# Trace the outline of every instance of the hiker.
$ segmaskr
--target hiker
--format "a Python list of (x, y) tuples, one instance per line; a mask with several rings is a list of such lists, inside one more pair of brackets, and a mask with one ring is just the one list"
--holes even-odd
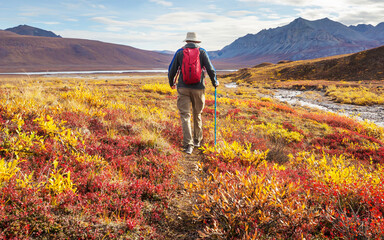
[[(216, 71), (211, 62), (205, 49), (199, 47), (198, 43), (200, 43), (195, 32), (188, 32), (184, 41), (186, 45), (177, 51), (174, 56), (168, 70), (168, 77), (170, 86), (174, 87), (178, 73), (177, 93), (178, 91), (177, 106), (179, 110), (183, 133), (183, 151), (192, 155), (193, 147), (200, 147), (203, 137), (202, 121), (201, 114), (205, 105), (205, 84), (204, 79), (205, 75), (203, 69), (207, 72), (211, 80), (212, 84), (215, 88), (219, 85), (216, 75)], [(193, 136), (192, 138), (191, 119), (191, 107), (192, 105), (193, 123)]]

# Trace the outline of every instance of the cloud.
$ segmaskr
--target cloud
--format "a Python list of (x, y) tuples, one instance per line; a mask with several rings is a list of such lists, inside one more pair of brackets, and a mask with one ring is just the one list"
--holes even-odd
[(277, 0), (236, 0), (239, 2), (251, 4), (254, 3), (269, 3), (274, 5), (275, 7), (280, 6), (288, 6), (297, 12), (296, 16), (312, 20), (327, 17), (331, 18), (336, 21), (339, 21), (345, 24), (370, 23), (374, 24), (381, 20), (384, 15), (384, 1), (380, 0), (367, 0), (363, 1), (359, 0), (320, 0), (322, 1), (314, 0), (283, 0), (285, 1)]
[[(126, 31), (126, 33), (135, 31), (136, 38), (126, 37), (122, 38), (126, 45), (136, 46), (140, 48), (151, 49), (150, 42), (145, 41), (145, 37), (151, 37), (152, 45), (162, 47), (158, 49), (174, 50), (180, 47), (187, 31), (194, 31), (198, 33), (203, 42), (203, 46), (208, 50), (216, 50), (220, 49), (248, 33), (256, 33), (266, 27), (276, 27), (291, 20), (284, 17), (280, 19), (264, 20), (260, 20), (257, 15), (249, 11), (231, 11), (230, 14), (225, 13), (221, 14), (210, 12), (186, 11), (177, 11), (157, 16), (147, 19), (138, 19), (125, 21), (117, 20), (111, 17), (93, 17), (91, 20), (104, 24), (106, 30), (111, 32)], [(138, 36), (143, 37), (138, 40)], [(184, 17), (188, 15), (188, 18)]]
[[(372, 3), (368, 6), (363, 6), (356, 0), (324, 0), (320, 1), (310, 0), (285, 0), (282, 7), (280, 0), (237, 0), (240, 4), (230, 10), (222, 5), (219, 9), (213, 4), (210, 9), (193, 9), (173, 8), (168, 12), (150, 15), (142, 18), (130, 19), (111, 14), (107, 15), (99, 15), (90, 19), (103, 25), (100, 27), (109, 33), (101, 36), (100, 40), (107, 41), (114, 40), (115, 44), (121, 38), (120, 43), (145, 49), (174, 50), (182, 45), (186, 32), (191, 31), (197, 32), (202, 41), (202, 46), (208, 50), (218, 50), (231, 43), (238, 38), (250, 33), (255, 34), (264, 29), (279, 27), (287, 24), (296, 18), (301, 17), (311, 20), (315, 20), (327, 17), (347, 25), (354, 25), (358, 23), (369, 23), (374, 24), (383, 14), (384, 5), (381, 1), (373, 0), (366, 0)], [(267, 2), (276, 4), (257, 4), (251, 7), (247, 4)], [(129, 36), (134, 33), (135, 37)]]
[(239, 2), (257, 3), (271, 3), (279, 5), (297, 6), (310, 6), (317, 1), (307, 0), (283, 0), (285, 1), (277, 0), (236, 0)]
[(384, 16), (384, 2), (375, 0), (368, 0), (369, 4), (365, 1), (343, 0), (335, 1), (329, 0), (323, 1), (319, 1), (316, 7), (306, 7), (302, 8), (298, 7), (296, 9), (300, 16), (312, 20), (327, 17), (331, 18), (333, 20), (341, 22), (347, 25), (352, 24), (367, 23), (375, 24), (382, 19), (383, 14)]
[(241, 10), (237, 11), (232, 11), (228, 12), (228, 15), (231, 16), (237, 17), (247, 15), (253, 14), (253, 12), (245, 10)]
[(73, 18), (67, 18), (63, 20), (65, 20), (66, 21), (73, 22), (77, 22), (80, 20)]
[(109, 8), (102, 4), (96, 4), (87, 0), (78, 0), (76, 1), (60, 2), (60, 6), (59, 11), (61, 14), (67, 16), (64, 18), (76, 18), (80, 16), (84, 17), (85, 16), (99, 16), (102, 14), (108, 14), (115, 15), (118, 13), (115, 11), (113, 11), (109, 9)]
[[(18, 15), (26, 17), (37, 17), (45, 14), (46, 15), (53, 15), (57, 14), (56, 11), (50, 11), (52, 10), (48, 8), (38, 7), (29, 7), (21, 10), (18, 14)], [(55, 12), (55, 14), (52, 13)]]
[(167, 7), (171, 7), (173, 4), (172, 2), (160, 0), (148, 0), (151, 2)]
[(98, 9), (106, 9), (106, 7), (104, 5), (100, 4), (90, 4), (91, 7)]
[(57, 25), (61, 23), (59, 22), (37, 22), (39, 23), (47, 25)]
[(92, 17), (91, 20), (107, 25), (115, 25), (119, 26), (130, 25), (128, 22), (120, 21), (112, 19), (108, 17)]

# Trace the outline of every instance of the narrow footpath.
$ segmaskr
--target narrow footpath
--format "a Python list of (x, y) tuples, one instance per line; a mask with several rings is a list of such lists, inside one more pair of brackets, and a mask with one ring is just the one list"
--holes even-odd
[(192, 154), (190, 155), (183, 153), (183, 154), (179, 161), (179, 166), (177, 172), (175, 173), (176, 177), (177, 187), (176, 193), (173, 199), (171, 199), (168, 211), (166, 214), (167, 218), (162, 225), (165, 237), (165, 239), (190, 240), (200, 239), (198, 232), (203, 230), (203, 226), (194, 220), (192, 214), (193, 207), (196, 201), (197, 197), (186, 194), (185, 183), (194, 182), (196, 178), (201, 178), (203, 173), (198, 168), (198, 163), (201, 159), (201, 150), (195, 148)]

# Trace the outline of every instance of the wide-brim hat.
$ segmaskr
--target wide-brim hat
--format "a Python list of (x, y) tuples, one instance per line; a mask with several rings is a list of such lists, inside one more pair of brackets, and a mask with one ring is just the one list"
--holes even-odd
[(186, 36), (186, 40), (185, 38), (184, 42), (188, 42), (188, 41), (192, 42), (201, 43), (201, 42), (202, 41), (198, 40), (197, 35), (195, 32), (188, 32)]

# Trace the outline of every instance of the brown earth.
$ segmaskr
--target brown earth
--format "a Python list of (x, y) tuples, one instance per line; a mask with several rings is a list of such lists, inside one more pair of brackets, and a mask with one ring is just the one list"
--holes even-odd
[(188, 194), (185, 188), (185, 183), (192, 183), (205, 176), (203, 171), (198, 168), (198, 162), (202, 161), (202, 150), (195, 148), (192, 154), (190, 155), (183, 153), (183, 157), (179, 158), (177, 169), (175, 173), (177, 186), (176, 193), (174, 197), (170, 201), (169, 207), (166, 212), (167, 219), (159, 224), (158, 229), (161, 233), (164, 239), (168, 239), (189, 240), (200, 239), (199, 232), (203, 231), (205, 225), (200, 221), (196, 221), (192, 214), (193, 206), (197, 204), (198, 194)]

